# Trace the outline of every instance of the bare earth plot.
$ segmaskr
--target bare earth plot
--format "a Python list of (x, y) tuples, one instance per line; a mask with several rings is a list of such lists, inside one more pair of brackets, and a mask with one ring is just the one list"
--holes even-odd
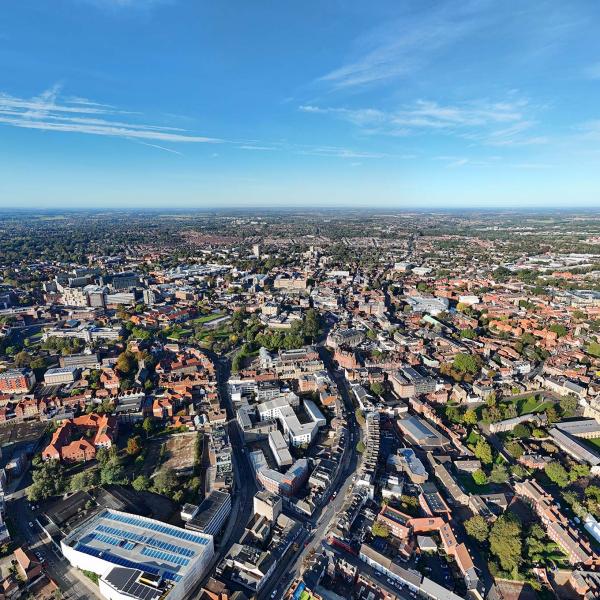
[(175, 470), (177, 474), (182, 475), (191, 473), (195, 464), (196, 444), (198, 434), (194, 432), (178, 434), (169, 437), (163, 444), (162, 457), (163, 458), (161, 467)]

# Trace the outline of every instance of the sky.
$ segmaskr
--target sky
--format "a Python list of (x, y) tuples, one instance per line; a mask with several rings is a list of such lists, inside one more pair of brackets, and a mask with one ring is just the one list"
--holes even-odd
[(527, 2), (487, 0), (305, 0), (301, 2), (274, 0), (21, 0), (4, 2), (0, 22), (0, 208), (166, 208), (327, 206), (415, 208), (504, 207), (600, 207), (600, 3), (594, 0), (531, 0)]

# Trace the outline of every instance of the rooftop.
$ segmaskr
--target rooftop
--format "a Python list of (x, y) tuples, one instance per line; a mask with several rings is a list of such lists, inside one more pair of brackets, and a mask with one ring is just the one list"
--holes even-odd
[(189, 569), (189, 565), (206, 552), (212, 550), (213, 545), (212, 536), (190, 531), (147, 518), (112, 510), (105, 510), (89, 520), (63, 540), (63, 544), (69, 546), (75, 550), (120, 566), (143, 570), (177, 583)]

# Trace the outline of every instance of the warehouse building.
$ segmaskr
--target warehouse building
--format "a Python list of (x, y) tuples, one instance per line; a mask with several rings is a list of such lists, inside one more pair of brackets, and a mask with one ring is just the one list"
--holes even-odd
[(121, 600), (134, 598), (180, 600), (188, 595), (204, 575), (214, 555), (213, 536), (189, 531), (148, 518), (113, 510), (103, 510), (66, 536), (61, 542), (61, 549), (65, 557), (74, 567), (95, 573), (100, 576), (100, 592), (111, 600)]

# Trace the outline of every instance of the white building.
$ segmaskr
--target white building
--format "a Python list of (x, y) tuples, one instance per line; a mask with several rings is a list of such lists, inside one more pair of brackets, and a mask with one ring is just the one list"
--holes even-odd
[(449, 304), (449, 300), (445, 298), (418, 296), (406, 296), (406, 302), (412, 307), (413, 311), (428, 313), (434, 316), (448, 310)]
[(268, 438), (269, 446), (279, 467), (289, 466), (293, 463), (293, 459), (289, 451), (288, 446), (283, 436), (278, 429), (269, 433)]
[(304, 419), (302, 423), (300, 419), (286, 397), (279, 397), (258, 405), (257, 410), (261, 421), (274, 419), (279, 421), (290, 444), (297, 446), (305, 444), (310, 444), (316, 435), (320, 426), (323, 426), (326, 422), (323, 416), (315, 405), (310, 401), (305, 401), (304, 405), (308, 419)]
[(55, 367), (47, 370), (44, 375), (44, 384), (51, 385), (73, 383), (79, 375), (79, 369), (74, 367)]
[(73, 567), (93, 572), (100, 576), (99, 584), (102, 595), (110, 600), (130, 600), (134, 598), (180, 600), (188, 596), (205, 574), (214, 554), (213, 536), (201, 533), (193, 532), (148, 518), (113, 510), (103, 510), (61, 540), (61, 548), (64, 556)]

